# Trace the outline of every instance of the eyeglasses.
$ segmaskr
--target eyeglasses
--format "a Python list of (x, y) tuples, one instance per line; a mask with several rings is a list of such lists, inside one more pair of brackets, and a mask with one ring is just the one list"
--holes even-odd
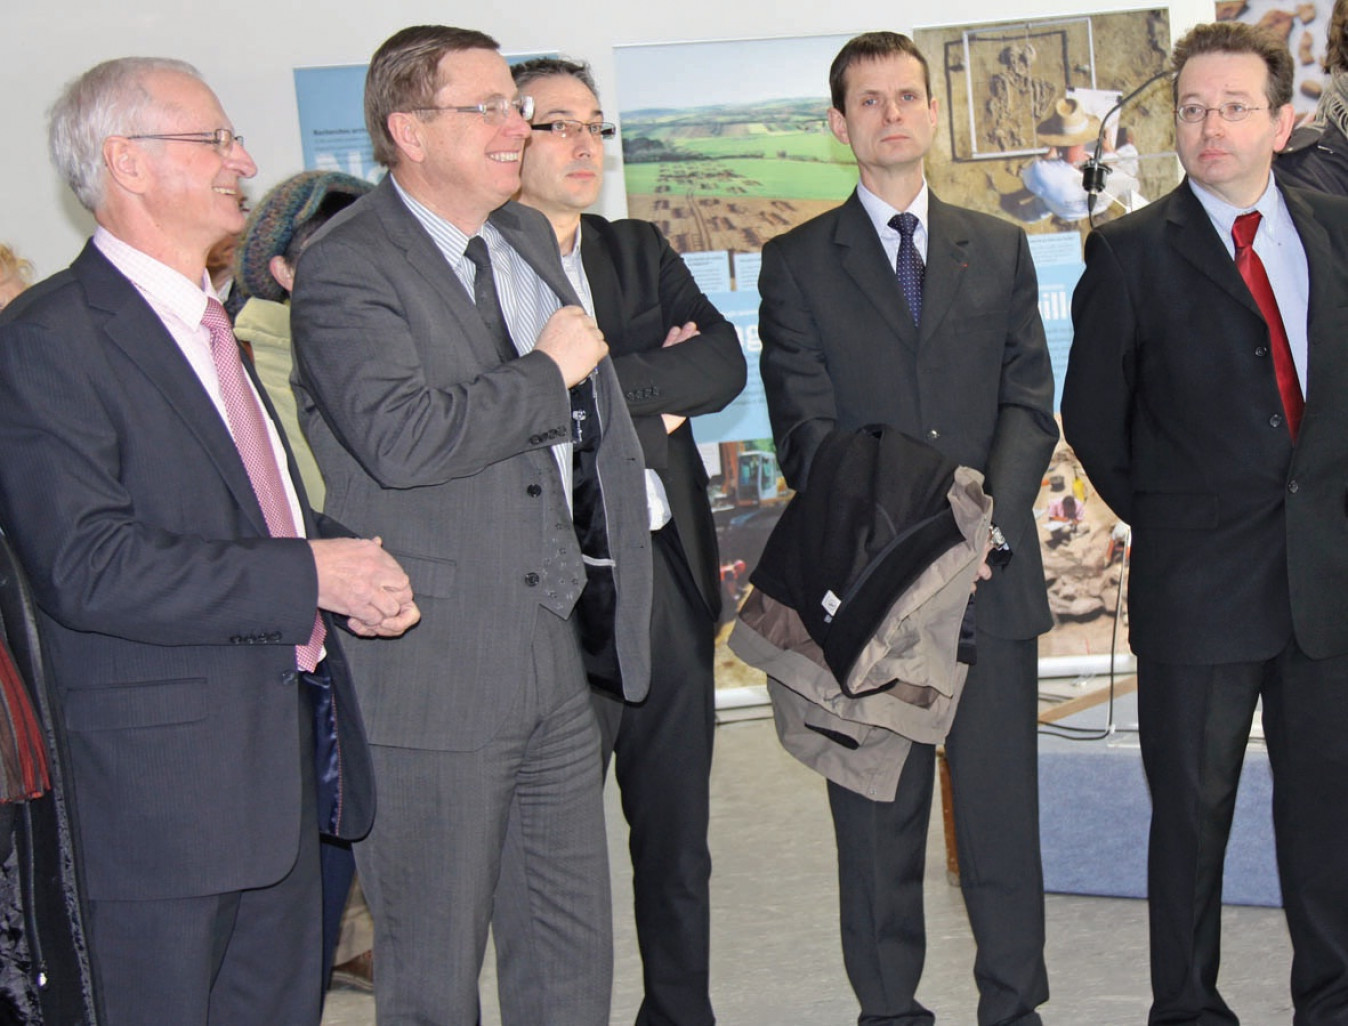
[(228, 155), (236, 144), (242, 147), (244, 138), (226, 127), (213, 130), (196, 132), (141, 134), (129, 135), (124, 138), (135, 140), (156, 140), (192, 142), (214, 146), (221, 155)]
[(1237, 122), (1245, 120), (1251, 113), (1268, 109), (1248, 106), (1239, 102), (1228, 102), (1215, 107), (1205, 107), (1200, 104), (1185, 104), (1176, 108), (1174, 112), (1177, 118), (1183, 122), (1193, 124), (1204, 122), (1210, 112), (1216, 112), (1222, 120), (1229, 122)]
[(487, 125), (499, 125), (504, 123), (512, 110), (526, 120), (532, 117), (534, 110), (534, 99), (530, 95), (515, 98), (497, 97), (475, 105), (461, 106), (433, 106), (414, 108), (413, 113), (473, 113), (480, 114)]
[(614, 138), (617, 130), (613, 123), (605, 122), (593, 122), (585, 123), (575, 120), (555, 120), (550, 122), (532, 124), (531, 129), (536, 132), (550, 132), (563, 140), (578, 138), (584, 132), (591, 136), (607, 140)]

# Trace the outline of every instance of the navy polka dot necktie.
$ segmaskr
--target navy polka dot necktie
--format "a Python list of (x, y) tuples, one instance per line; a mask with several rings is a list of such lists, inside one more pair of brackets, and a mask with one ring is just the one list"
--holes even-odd
[(902, 290), (915, 324), (920, 324), (925, 266), (915, 244), (914, 235), (919, 222), (916, 216), (910, 212), (903, 212), (890, 219), (889, 226), (900, 233), (901, 239), (897, 257), (895, 273), (899, 285)]

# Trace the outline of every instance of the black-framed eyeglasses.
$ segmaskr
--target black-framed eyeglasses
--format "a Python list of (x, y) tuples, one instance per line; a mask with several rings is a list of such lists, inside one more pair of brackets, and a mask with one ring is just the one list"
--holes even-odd
[(615, 137), (617, 129), (615, 124), (601, 121), (588, 123), (567, 119), (560, 119), (548, 122), (531, 124), (531, 129), (536, 132), (550, 132), (563, 140), (578, 138), (582, 132), (588, 132), (590, 136), (608, 140)]
[(414, 113), (473, 113), (481, 115), (487, 125), (500, 125), (506, 121), (511, 111), (518, 113), (526, 121), (533, 116), (534, 108), (534, 99), (530, 96), (520, 96), (515, 98), (497, 97), (475, 105), (457, 106), (453, 105), (420, 107), (412, 109)]
[(1200, 104), (1185, 104), (1175, 108), (1174, 114), (1182, 122), (1193, 124), (1204, 122), (1210, 112), (1216, 112), (1222, 120), (1229, 122), (1237, 122), (1245, 120), (1251, 113), (1269, 109), (1262, 107), (1252, 107), (1242, 103), (1232, 101), (1213, 107), (1206, 107)]
[(135, 140), (154, 140), (191, 142), (213, 146), (223, 155), (228, 155), (235, 144), (242, 146), (245, 139), (228, 128), (217, 128), (219, 129), (194, 132), (166, 133), (144, 133), (125, 136), (125, 138)]

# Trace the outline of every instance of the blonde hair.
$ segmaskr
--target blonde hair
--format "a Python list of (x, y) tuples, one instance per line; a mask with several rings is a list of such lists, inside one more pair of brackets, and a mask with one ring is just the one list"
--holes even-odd
[(32, 264), (28, 261), (20, 257), (7, 245), (0, 243), (0, 284), (14, 278), (25, 287), (31, 284)]

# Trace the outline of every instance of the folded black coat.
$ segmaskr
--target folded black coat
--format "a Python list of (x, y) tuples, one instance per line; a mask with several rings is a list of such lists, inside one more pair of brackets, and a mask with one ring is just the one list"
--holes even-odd
[[(911, 438), (889, 425), (875, 425), (854, 432), (833, 431), (821, 442), (813, 459), (809, 485), (792, 499), (769, 539), (750, 583), (774, 599), (795, 609), (812, 639), (821, 647), (827, 664), (848, 697), (855, 697), (847, 687), (852, 667), (896, 599), (941, 554), (964, 541), (947, 498), (957, 465), (932, 447)], [(972, 662), (972, 642), (961, 643), (961, 661)], [(972, 606), (963, 635), (972, 640)]]

